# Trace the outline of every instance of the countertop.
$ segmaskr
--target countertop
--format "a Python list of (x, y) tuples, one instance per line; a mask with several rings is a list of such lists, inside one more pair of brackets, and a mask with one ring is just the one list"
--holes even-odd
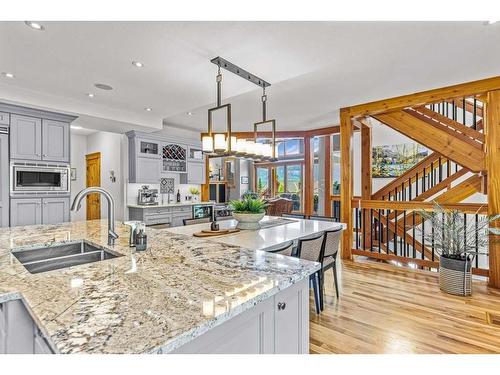
[(184, 206), (203, 205), (215, 205), (215, 203), (210, 201), (206, 201), (202, 202), (190, 202), (172, 203), (168, 204), (148, 205), (128, 204), (127, 207), (131, 208), (150, 209), (155, 208), (176, 207)]
[[(235, 246), (242, 246), (249, 249), (256, 250), (264, 250), (275, 246), (287, 241), (294, 240), (327, 230), (339, 228), (345, 228), (345, 224), (325, 221), (286, 218), (285, 224), (269, 227), (254, 231), (248, 230), (241, 231), (233, 234), (205, 238), (206, 240)], [(175, 227), (164, 229), (172, 233), (192, 236), (196, 232), (200, 232), (201, 230), (210, 229), (210, 223), (204, 223), (185, 226)], [(235, 219), (218, 221), (220, 229), (227, 229), (236, 227), (237, 223)], [(263, 223), (269, 220), (275, 220), (280, 218), (275, 217), (265, 216), (261, 222)]]
[[(46, 226), (35, 226), (0, 229), (0, 302), (22, 298), (35, 321), (56, 351), (62, 353), (156, 353), (169, 352), (306, 277), (318, 269), (320, 264), (297, 259), (199, 239), (162, 230), (148, 229), (148, 251), (137, 253), (128, 247), (128, 227), (116, 222), (116, 230), (120, 237), (114, 246), (107, 246), (107, 220), (97, 220)], [(81, 240), (112, 250), (124, 256), (104, 261), (31, 275), (10, 252), (14, 248)]]

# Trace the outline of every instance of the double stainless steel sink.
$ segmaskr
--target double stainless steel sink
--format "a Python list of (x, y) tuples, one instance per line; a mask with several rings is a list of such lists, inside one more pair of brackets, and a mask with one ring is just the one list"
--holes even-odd
[(111, 259), (122, 255), (113, 253), (105, 249), (97, 247), (85, 241), (79, 241), (68, 243), (51, 245), (37, 248), (19, 249), (12, 250), (12, 253), (31, 274), (35, 274), (95, 262)]

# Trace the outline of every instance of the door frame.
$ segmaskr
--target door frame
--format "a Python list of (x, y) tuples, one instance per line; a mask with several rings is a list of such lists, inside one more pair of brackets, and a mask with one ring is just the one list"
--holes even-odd
[[(101, 154), (100, 152), (97, 152), (93, 153), (87, 154), (85, 158), (86, 162), (86, 187), (90, 187), (88, 181), (88, 162), (91, 160), (98, 160), (99, 173), (98, 174), (98, 184), (94, 184), (91, 186), (95, 186), (100, 187), (101, 185)], [(95, 194), (91, 194), (87, 195), (86, 200), (86, 218), (87, 220), (98, 219), (96, 218), (90, 218), (89, 203), (89, 199), (92, 197), (90, 196), (98, 193), (93, 193)], [(97, 199), (98, 204), (99, 220), (100, 218), (101, 207), (100, 202), (100, 197), (98, 194)]]

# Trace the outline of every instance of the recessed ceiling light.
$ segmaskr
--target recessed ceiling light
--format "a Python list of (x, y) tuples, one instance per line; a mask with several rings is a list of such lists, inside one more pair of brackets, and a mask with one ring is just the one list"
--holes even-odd
[(491, 25), (496, 23), (499, 21), (494, 20), (496, 21), (489, 20), (491, 21), (487, 21), (489, 22), (487, 23)]
[(44, 26), (39, 23), (31, 21), (25, 21), (25, 24), (31, 28), (39, 31), (43, 31), (45, 28)]
[(152, 111), (152, 108), (148, 107), (145, 107), (144, 110), (149, 112)]
[(140, 68), (144, 67), (144, 64), (138, 61), (133, 61), (132, 64), (133, 65), (136, 67)]
[(101, 83), (96, 83), (93, 85), (97, 88), (108, 91), (111, 90), (113, 90), (113, 87), (109, 85)]
[(75, 130), (82, 129), (82, 127), (81, 126), (71, 125), (71, 127), (70, 125), (71, 129), (77, 129)]
[(188, 117), (189, 116), (192, 116), (193, 114), (193, 112), (187, 112)]
[(6, 72), (2, 72), (1, 75), (8, 78), (13, 78), (16, 76), (12, 73)]
[(87, 93), (86, 95), (91, 98), (93, 98), (95, 95), (92, 93)]

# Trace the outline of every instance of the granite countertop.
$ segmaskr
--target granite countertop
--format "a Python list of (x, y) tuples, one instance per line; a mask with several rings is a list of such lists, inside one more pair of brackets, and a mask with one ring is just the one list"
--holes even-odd
[[(279, 224), (253, 231), (247, 230), (237, 232), (233, 234), (211, 237), (207, 237), (206, 240), (235, 246), (241, 246), (249, 249), (258, 250), (265, 250), (291, 240), (295, 240), (328, 230), (341, 229), (345, 229), (346, 225), (344, 223), (316, 220), (309, 220), (294, 218), (285, 218), (265, 216), (260, 223), (264, 224), (269, 221), (278, 223)], [(172, 233), (181, 234), (192, 235), (197, 232), (210, 229), (210, 223), (202, 223), (186, 226), (181, 226), (164, 229)], [(237, 222), (235, 219), (218, 221), (220, 229), (225, 229), (236, 228)]]
[[(58, 353), (154, 353), (169, 352), (238, 314), (308, 276), (319, 268), (319, 264), (298, 259), (204, 240), (162, 230), (148, 229), (148, 250), (139, 254), (128, 247), (128, 227), (116, 222), (116, 230), (120, 237), (114, 246), (107, 246), (107, 220), (97, 220), (56, 225), (7, 228), (0, 230), (0, 302), (22, 298), (35, 321)], [(37, 274), (30, 274), (11, 253), (11, 249), (46, 244), (75, 241), (82, 239), (124, 255), (118, 258)]]
[(175, 203), (152, 205), (146, 205), (130, 204), (126, 205), (131, 208), (135, 208), (146, 209), (154, 208), (175, 207), (185, 206), (202, 205), (215, 205), (215, 203), (210, 201), (205, 201), (203, 202), (187, 202)]

